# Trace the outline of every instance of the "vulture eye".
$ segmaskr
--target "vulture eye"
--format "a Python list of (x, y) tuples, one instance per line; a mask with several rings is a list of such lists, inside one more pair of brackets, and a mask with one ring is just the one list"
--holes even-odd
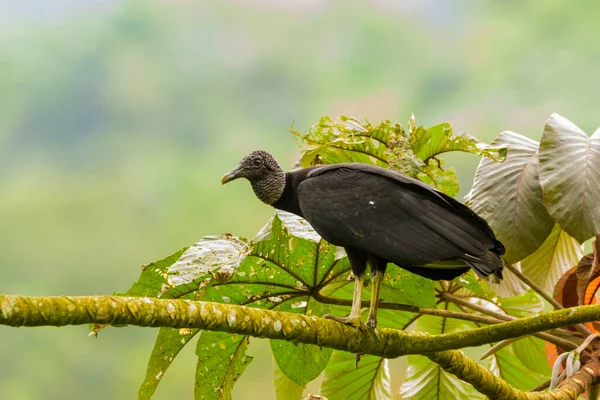
[(262, 161), (259, 159), (255, 159), (253, 162), (253, 166), (256, 167), (260, 167), (262, 165)]

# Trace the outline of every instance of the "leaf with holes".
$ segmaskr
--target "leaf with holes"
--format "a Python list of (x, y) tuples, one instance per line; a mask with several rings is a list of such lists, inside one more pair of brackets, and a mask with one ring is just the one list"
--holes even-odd
[(540, 181), (544, 196), (544, 201), (549, 212), (557, 223), (570, 235), (582, 243), (600, 232), (600, 128), (591, 137), (567, 119), (557, 114), (552, 114), (547, 120), (540, 144), (539, 165)]
[[(194, 299), (198, 297), (198, 284), (194, 282), (218, 275), (211, 275), (216, 271), (228, 271), (226, 275), (230, 275), (246, 243), (243, 239), (226, 235), (220, 236), (206, 237), (194, 245), (179, 250), (172, 255), (156, 262), (144, 266), (140, 277), (127, 292), (121, 295), (132, 296), (147, 296), (167, 298), (179, 298)], [(158, 333), (153, 350), (149, 359), (145, 378), (139, 390), (139, 398), (151, 398), (162, 378), (176, 356), (200, 330), (194, 329), (181, 329), (161, 328)]]
[(554, 224), (543, 203), (543, 197), (538, 175), (538, 143), (517, 133), (507, 131), (499, 134), (491, 145), (508, 147), (508, 153), (505, 161), (501, 163), (485, 158), (481, 160), (475, 175), (473, 187), (466, 199), (467, 204), (479, 215), (489, 223), (498, 238), (506, 247), (505, 259), (510, 263), (516, 263), (539, 248), (550, 232)]
[(246, 245), (245, 239), (227, 235), (207, 236), (191, 246), (179, 250), (172, 255), (163, 259), (144, 266), (140, 277), (127, 292), (119, 294), (126, 296), (145, 296), (165, 298), (179, 298), (194, 299), (194, 294), (198, 289), (198, 283), (207, 278), (227, 279), (233, 272), (239, 260)]
[(583, 255), (582, 246), (573, 238), (560, 228), (557, 223), (542, 245), (534, 253), (522, 260), (521, 264), (522, 272), (548, 293), (552, 293), (556, 284), (561, 276), (568, 270), (577, 264)]
[(246, 367), (253, 359), (246, 354), (248, 343), (248, 336), (231, 334), (224, 332), (203, 331), (198, 341), (196, 351), (198, 359), (196, 371), (195, 398), (200, 399), (231, 400), (231, 393), (235, 382), (244, 371)]
[(300, 164), (304, 167), (320, 164), (332, 164), (346, 162), (358, 162), (378, 165), (384, 167), (392, 166), (410, 175), (415, 175), (419, 170), (419, 162), (410, 149), (407, 136), (401, 124), (385, 121), (375, 126), (364, 120), (342, 116), (339, 122), (334, 122), (330, 117), (322, 117), (319, 123), (311, 128), (308, 134), (304, 135), (291, 129), (293, 134), (300, 138), (309, 148), (303, 152)]
[(379, 357), (368, 355), (361, 356), (357, 369), (355, 354), (339, 351), (334, 351), (330, 361), (325, 370), (325, 374), (321, 384), (321, 394), (330, 400), (382, 400), (392, 398), (391, 387), (391, 381), (388, 360)]
[(455, 197), (458, 193), (460, 189), (458, 178), (454, 169), (455, 168), (442, 168), (443, 160), (431, 158), (427, 163), (421, 170), (421, 171), (417, 176), (418, 179), (427, 184), (434, 187), (439, 190), (452, 197)]
[(144, 381), (139, 389), (138, 396), (139, 399), (151, 399), (162, 378), (174, 359), (188, 342), (201, 330), (197, 329), (184, 329), (160, 328), (154, 347), (149, 360)]

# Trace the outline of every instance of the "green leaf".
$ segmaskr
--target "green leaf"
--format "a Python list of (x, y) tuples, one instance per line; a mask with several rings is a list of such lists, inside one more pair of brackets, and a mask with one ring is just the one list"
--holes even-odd
[(544, 341), (535, 337), (529, 336), (512, 343), (512, 348), (514, 353), (524, 365), (524, 366), (533, 371), (546, 377), (551, 376), (551, 370), (546, 353), (545, 345)]
[(287, 377), (277, 366), (276, 362), (274, 362), (274, 380), (276, 395), (276, 400), (299, 400), (303, 399), (303, 393), (305, 389), (305, 385), (300, 385), (295, 382)]
[[(454, 399), (458, 400), (467, 399), (484, 399), (483, 395), (479, 394), (472, 386), (462, 381), (455, 376), (446, 372), (437, 364), (422, 356), (408, 355), (408, 366), (407, 377), (401, 386), (399, 394), (404, 398), (418, 400)], [(472, 329), (477, 326), (472, 322), (448, 318), (442, 318), (423, 314), (418, 320), (417, 329), (433, 334), (439, 334)], [(443, 308), (454, 311), (462, 311), (453, 304), (444, 303)]]
[(252, 361), (252, 357), (246, 355), (248, 340), (247, 336), (231, 334), (224, 332), (203, 331), (200, 336), (196, 350), (198, 357), (194, 395), (196, 399), (219, 399), (230, 400), (234, 383), (244, 371), (247, 365)]
[(436, 308), (435, 292), (432, 281), (407, 271), (395, 265), (390, 263), (386, 270), (386, 275), (381, 285), (380, 301), (411, 305), (423, 308)]
[(539, 159), (540, 165), (539, 175), (547, 209), (557, 223), (570, 235), (582, 243), (600, 232), (600, 164), (600, 128), (590, 137), (578, 127), (565, 118), (557, 114), (552, 114), (546, 122), (545, 128), (541, 139)]
[(307, 134), (303, 135), (293, 129), (290, 131), (311, 148), (304, 151), (301, 160), (301, 166), (306, 167), (319, 164), (331, 164), (345, 162), (359, 162), (387, 166), (388, 160), (387, 153), (389, 136), (390, 132), (396, 132), (404, 137), (404, 129), (399, 125), (386, 121), (375, 127), (366, 120), (362, 121), (351, 117), (340, 117), (341, 122), (334, 122), (330, 117), (322, 117), (319, 123), (311, 128)]
[(151, 354), (144, 381), (139, 389), (138, 396), (139, 399), (151, 399), (162, 378), (174, 359), (188, 342), (201, 330), (197, 329), (184, 329), (160, 328), (157, 337), (154, 348)]
[(143, 266), (141, 276), (128, 291), (118, 295), (135, 296), (144, 296), (168, 298), (194, 298), (194, 292), (198, 292), (198, 283), (205, 279), (210, 278), (221, 280), (225, 280), (231, 275), (246, 244), (244, 239), (228, 235), (207, 236), (191, 246), (186, 247), (163, 259)]
[[(226, 275), (230, 275), (242, 250), (246, 244), (243, 240), (229, 235), (206, 237), (194, 245), (179, 250), (170, 256), (144, 266), (140, 277), (124, 295), (131, 296), (145, 296), (169, 298), (182, 298), (195, 299), (198, 294), (198, 284), (193, 283), (208, 277), (217, 278), (219, 273), (213, 275), (213, 271), (228, 271)], [(145, 378), (139, 390), (139, 398), (151, 398), (165, 373), (174, 359), (185, 346), (200, 330), (194, 329), (181, 329), (161, 328), (159, 332), (149, 360)]]
[(485, 396), (479, 393), (470, 385), (462, 381), (455, 376), (443, 370), (438, 364), (434, 363), (424, 356), (411, 355), (407, 356), (408, 362), (407, 378), (400, 388), (399, 394), (405, 399), (418, 400), (472, 400), (485, 399)]
[(508, 346), (497, 352), (491, 359), (489, 369), (496, 375), (511, 385), (521, 390), (527, 391), (532, 389), (549, 378), (548, 376), (534, 371), (526, 367), (523, 363), (520, 358), (515, 355), (512, 346)]
[[(313, 380), (320, 375), (328, 363), (332, 353), (332, 349), (328, 348), (322, 348), (318, 346), (300, 343), (293, 343), (281, 340), (271, 340), (270, 343), (274, 358), (279, 368), (286, 376), (299, 385), (304, 386), (309, 382)], [(283, 302), (274, 308), (279, 311), (321, 316), (329, 312), (329, 306), (318, 302), (311, 298), (307, 297), (295, 303), (287, 302)]]
[(465, 133), (458, 136), (453, 136), (451, 124), (446, 122), (431, 127), (425, 130), (422, 127), (416, 128), (410, 138), (411, 146), (418, 158), (426, 162), (431, 158), (443, 153), (453, 151), (459, 151), (471, 153), (498, 161), (502, 161), (506, 155), (506, 149), (500, 146), (491, 146), (478, 141), (477, 139)]
[(356, 354), (338, 351), (334, 351), (330, 361), (325, 370), (325, 374), (321, 384), (321, 394), (330, 400), (382, 400), (392, 398), (391, 387), (391, 381), (388, 360), (378, 357), (369, 355), (361, 356), (358, 368), (356, 366)]
[(554, 223), (543, 204), (543, 197), (538, 175), (538, 163), (537, 154), (539, 143), (514, 132), (506, 131), (499, 134), (491, 144), (495, 146), (508, 146), (508, 153), (504, 162), (500, 163), (485, 158), (481, 160), (476, 173), (473, 187), (466, 199), (467, 204), (479, 215), (489, 223), (498, 238), (505, 246), (507, 251), (504, 257), (507, 262), (515, 263), (532, 253), (541, 245), (550, 232)]
[(271, 347), (278, 366), (286, 376), (299, 385), (303, 386), (318, 377), (328, 364), (333, 350), (329, 348), (321, 348), (315, 345), (309, 345), (301, 343), (296, 344), (281, 340), (270, 340)]
[(557, 223), (549, 235), (539, 249), (520, 262), (521, 266), (522, 272), (548, 293), (553, 293), (554, 287), (562, 275), (569, 269), (577, 265), (583, 254), (582, 246), (573, 238), (563, 231)]
[(142, 272), (138, 280), (134, 283), (130, 289), (123, 293), (115, 293), (115, 295), (128, 296), (139, 296), (160, 297), (168, 288), (168, 268), (177, 261), (188, 248), (188, 246), (177, 251), (171, 255), (160, 260), (147, 264), (142, 267)]
[[(386, 309), (379, 307), (377, 316), (378, 320), (378, 328), (388, 328), (404, 330), (408, 328), (414, 321), (420, 317), (420, 314), (405, 312), (396, 310)], [(338, 281), (323, 288), (322, 294), (328, 296), (332, 296), (336, 298), (348, 300), (350, 302), (353, 296), (353, 281)], [(330, 313), (339, 316), (345, 316), (349, 314), (350, 306), (331, 305), (330, 308)], [(370, 299), (371, 284), (363, 290), (362, 299)], [(365, 320), (368, 313), (368, 308), (361, 309), (363, 321)]]
[(508, 314), (517, 318), (527, 317), (539, 314), (544, 311), (544, 303), (541, 297), (533, 290), (528, 290), (528, 291), (520, 295), (498, 299), (495, 304)]
[(452, 281), (457, 283), (465, 289), (467, 289), (471, 294), (487, 299), (488, 297), (486, 293), (480, 284), (476, 277), (474, 272), (471, 269), (469, 272), (458, 277)]

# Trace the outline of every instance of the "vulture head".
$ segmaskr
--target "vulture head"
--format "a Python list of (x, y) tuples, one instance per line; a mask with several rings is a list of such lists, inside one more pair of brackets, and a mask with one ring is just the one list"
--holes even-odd
[(284, 191), (286, 183), (286, 177), (285, 173), (276, 160), (270, 153), (262, 150), (256, 150), (244, 157), (234, 169), (222, 177), (222, 185), (239, 178), (244, 178), (249, 181), (258, 199), (267, 204), (273, 204), (281, 197)]

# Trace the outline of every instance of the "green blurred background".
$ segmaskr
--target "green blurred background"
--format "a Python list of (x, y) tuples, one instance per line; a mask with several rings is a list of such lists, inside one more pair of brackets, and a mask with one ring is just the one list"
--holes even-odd
[[(209, 234), (232, 233), (251, 238), (272, 212), (256, 200), (247, 184), (220, 185), (220, 176), (251, 150), (262, 148), (272, 151), (287, 169), (293, 165), (300, 153), (287, 128), (291, 125), (304, 132), (323, 115), (365, 116), (374, 122), (387, 117), (405, 124), (412, 111), (423, 126), (450, 120), (458, 132), (466, 131), (489, 142), (500, 130), (513, 130), (539, 139), (547, 115), (557, 111), (591, 133), (600, 123), (598, 24), (600, 3), (556, 1), (428, 1), (226, 0), (222, 1), (0, 0), (0, 243), (1, 292), (29, 295), (104, 294), (126, 290), (139, 274), (141, 265), (166, 255)], [(128, 399), (136, 397), (157, 331), (135, 327), (103, 330), (98, 339), (87, 337), (87, 327), (16, 329), (1, 327), (0, 332), (0, 399)], [(269, 347), (257, 340), (251, 351), (256, 357), (234, 391), (235, 399), (274, 398)], [(165, 375), (155, 399), (192, 398), (195, 362), (192, 345)], [(446, 163), (458, 169), (464, 195), (470, 187), (477, 157), (453, 154)]]

